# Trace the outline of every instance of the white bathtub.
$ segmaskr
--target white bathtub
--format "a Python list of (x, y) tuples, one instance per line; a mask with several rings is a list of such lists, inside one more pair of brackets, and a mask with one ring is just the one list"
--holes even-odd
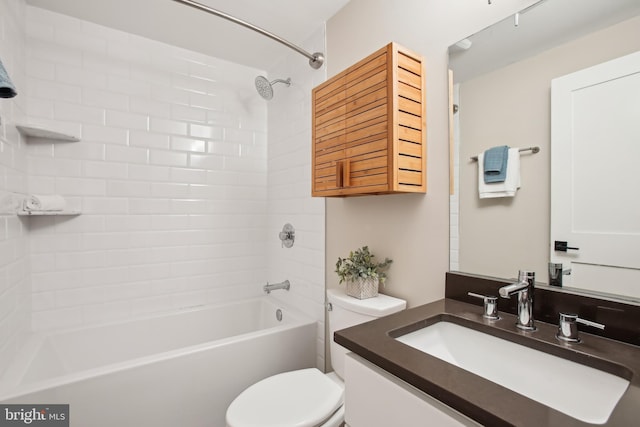
[[(218, 306), (212, 306), (99, 327), (78, 329), (34, 337), (0, 381), (0, 402), (31, 404), (70, 404), (70, 419), (72, 427), (177, 427), (224, 426), (224, 417), (227, 406), (246, 387), (263, 378), (280, 372), (316, 366), (316, 323), (266, 297)], [(282, 322), (275, 319), (278, 308), (282, 311)]]

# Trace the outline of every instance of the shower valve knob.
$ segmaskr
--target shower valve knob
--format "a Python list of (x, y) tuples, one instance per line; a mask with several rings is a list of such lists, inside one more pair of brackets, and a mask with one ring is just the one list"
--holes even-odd
[(290, 224), (288, 223), (284, 225), (283, 230), (279, 234), (279, 238), (282, 243), (282, 247), (290, 248), (293, 246), (295, 239), (295, 228)]

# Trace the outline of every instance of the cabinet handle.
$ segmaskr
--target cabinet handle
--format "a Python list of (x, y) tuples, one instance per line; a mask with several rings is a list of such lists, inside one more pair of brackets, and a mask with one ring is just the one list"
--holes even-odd
[(337, 161), (336, 164), (336, 174), (335, 172), (336, 186), (338, 188), (342, 188), (343, 186), (343, 162), (341, 161)]
[(350, 187), (350, 160), (348, 159), (343, 162), (344, 163), (343, 172), (343, 179), (344, 187)]

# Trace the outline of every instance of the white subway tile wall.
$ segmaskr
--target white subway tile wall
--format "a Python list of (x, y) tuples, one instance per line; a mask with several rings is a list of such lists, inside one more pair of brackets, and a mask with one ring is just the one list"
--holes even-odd
[[(263, 72), (37, 8), (26, 7), (26, 93), (30, 121), (80, 135), (81, 142), (72, 143), (31, 140), (28, 146), (28, 191), (34, 194), (62, 194), (72, 207), (82, 211), (82, 216), (29, 218), (23, 225), (14, 218), (5, 219), (5, 230), (10, 222), (29, 228), (33, 295), (32, 328), (38, 331), (120, 320), (150, 313), (259, 295), (267, 273), (267, 104), (254, 93), (253, 78)], [(15, 297), (8, 295), (0, 301), (11, 301)]]
[(18, 194), (25, 194), (27, 183), (26, 175), (27, 165), (26, 149), (17, 130), (13, 124), (23, 118), (26, 110), (25, 96), (25, 31), (24, 27), (26, 8), (22, 1), (0, 0), (0, 58), (18, 92), (18, 96), (10, 99), (0, 99), (0, 375), (14, 357), (21, 342), (30, 330), (30, 309), (29, 266), (27, 232), (24, 221), (15, 215), (15, 204)]
[[(269, 103), (259, 98), (253, 87), (254, 76), (266, 73), (26, 5), (24, 0), (0, 0), (0, 56), (19, 88), (20, 96), (0, 103), (0, 372), (12, 360), (21, 341), (31, 331), (49, 330), (121, 320), (149, 313), (258, 295), (265, 281), (291, 280), (291, 293), (271, 293), (318, 319), (318, 368), (324, 368), (324, 200), (310, 198), (310, 89), (326, 79), (325, 67), (314, 72), (296, 52), (286, 55), (268, 74), (275, 77), (293, 77), (292, 87), (277, 86), (275, 99)], [(83, 211), (81, 216), (17, 218), (13, 212), (16, 194), (63, 194), (69, 208)], [(77, 143), (26, 140), (16, 131), (15, 124), (24, 121), (83, 138)], [(276, 235), (286, 221), (293, 223), (298, 233), (295, 247), (283, 250)], [(324, 51), (325, 36), (323, 27), (302, 44), (311, 50)]]
[[(291, 291), (287, 293), (278, 291), (270, 294), (296, 306), (318, 320), (317, 367), (324, 370), (325, 328), (325, 279), (324, 275), (325, 249), (325, 205), (324, 198), (311, 198), (311, 89), (326, 80), (326, 66), (316, 71), (310, 68), (306, 59), (295, 52), (291, 52), (269, 71), (269, 79), (293, 79), (290, 87), (278, 83), (274, 88), (274, 98), (269, 102), (268, 119), (269, 136), (268, 153), (268, 240), (267, 244), (268, 262), (268, 278), (272, 283), (288, 279), (291, 283)], [(319, 29), (301, 45), (312, 52), (325, 50), (325, 27)], [(296, 231), (296, 239), (292, 249), (282, 248), (278, 235), (285, 223), (291, 223)]]

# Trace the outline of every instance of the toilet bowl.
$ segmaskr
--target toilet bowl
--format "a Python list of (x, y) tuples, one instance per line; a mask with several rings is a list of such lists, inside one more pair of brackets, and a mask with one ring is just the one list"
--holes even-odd
[(342, 405), (343, 399), (343, 387), (341, 383), (335, 382), (316, 368), (311, 368), (282, 373), (272, 376), (252, 385), (240, 394), (229, 406), (226, 417), (227, 426), (231, 427), (250, 426), (273, 427), (298, 426), (309, 426), (338, 427), (344, 418)]
[(406, 307), (406, 301), (380, 294), (376, 297), (362, 300), (347, 296), (343, 289), (328, 289), (327, 300), (331, 361), (335, 371), (325, 374), (315, 368), (311, 368), (281, 373), (264, 379), (252, 385), (238, 395), (227, 409), (226, 418), (227, 427), (339, 427), (344, 420), (344, 408), (343, 404), (344, 386), (342, 379), (344, 372), (344, 356), (348, 351), (333, 341), (333, 332), (338, 330), (397, 312)]

